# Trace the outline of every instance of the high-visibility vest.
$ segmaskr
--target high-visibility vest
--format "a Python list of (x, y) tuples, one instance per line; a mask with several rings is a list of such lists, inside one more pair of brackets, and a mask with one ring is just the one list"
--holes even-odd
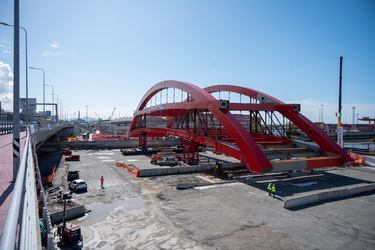
[(100, 178), (100, 182), (104, 182), (104, 178)]
[(272, 189), (272, 184), (269, 184), (267, 188), (267, 189), (271, 191)]
[(276, 187), (274, 186), (273, 185), (271, 191), (274, 192), (276, 192)]

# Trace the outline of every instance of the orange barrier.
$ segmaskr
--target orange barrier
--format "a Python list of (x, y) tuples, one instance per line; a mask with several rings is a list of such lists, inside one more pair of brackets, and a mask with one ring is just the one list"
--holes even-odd
[(136, 168), (130, 167), (128, 164), (117, 162), (115, 163), (117, 167), (121, 167), (127, 170), (127, 171), (132, 173), (135, 174), (135, 177), (139, 177), (139, 170), (135, 169)]
[(365, 157), (361, 157), (361, 156), (355, 153), (351, 152), (350, 155), (350, 156), (353, 160), (352, 166), (353, 165), (362, 165), (362, 166), (366, 164)]

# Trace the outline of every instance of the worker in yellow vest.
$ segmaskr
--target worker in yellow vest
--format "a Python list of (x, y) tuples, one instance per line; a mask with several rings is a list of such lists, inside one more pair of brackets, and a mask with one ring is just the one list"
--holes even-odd
[(276, 189), (275, 184), (272, 184), (271, 190), (272, 194), (272, 197), (275, 197), (276, 191)]
[(268, 190), (269, 196), (271, 196), (272, 188), (272, 183), (269, 183), (267, 188)]

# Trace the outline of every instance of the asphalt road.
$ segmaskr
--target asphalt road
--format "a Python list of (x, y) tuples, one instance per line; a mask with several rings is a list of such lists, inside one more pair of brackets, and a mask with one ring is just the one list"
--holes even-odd
[[(163, 176), (146, 178), (135, 178), (133, 174), (115, 165), (116, 160), (135, 165), (148, 164), (148, 158), (144, 156), (123, 156), (119, 150), (106, 150), (102, 151), (74, 151), (82, 157), (80, 162), (66, 162), (62, 159), (54, 182), (55, 186), (67, 187), (66, 174), (69, 169), (80, 170), (81, 178), (88, 182), (88, 192), (73, 194), (73, 201), (92, 211), (84, 217), (72, 222), (81, 226), (84, 237), (84, 249), (260, 249), (375, 249), (375, 196), (373, 192), (354, 197), (323, 202), (290, 210), (283, 208), (285, 198), (313, 191), (334, 187), (375, 182), (375, 166), (341, 168), (323, 172), (318, 172), (311, 175), (299, 174), (287, 179), (253, 179), (245, 181), (183, 190), (176, 190), (175, 185), (182, 182), (221, 181), (212, 176), (201, 173), (184, 175)], [(269, 197), (266, 188), (269, 181), (276, 183), (277, 191), (276, 198)], [(100, 188), (99, 178), (102, 174), (105, 179), (105, 189)]]

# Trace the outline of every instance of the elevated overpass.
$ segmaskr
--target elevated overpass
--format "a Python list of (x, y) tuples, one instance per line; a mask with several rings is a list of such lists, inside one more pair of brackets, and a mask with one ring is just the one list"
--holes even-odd
[(51, 233), (52, 227), (49, 216), (47, 214), (47, 205), (45, 202), (45, 196), (38, 165), (36, 150), (49, 138), (54, 135), (58, 134), (63, 130), (73, 126), (70, 124), (58, 124), (56, 125), (39, 125), (29, 126), (27, 132), (21, 133), (21, 149), (23, 148), (21, 156), (22, 157), (18, 171), (17, 176), (13, 177), (12, 146), (12, 138), (11, 134), (1, 135), (0, 153), (2, 158), (0, 162), (1, 176), (1, 205), (0, 230), (1, 234), (0, 249), (42, 249), (40, 233), (39, 218), (42, 218), (46, 225), (47, 241), (48, 248), (53, 249), (53, 234)]

